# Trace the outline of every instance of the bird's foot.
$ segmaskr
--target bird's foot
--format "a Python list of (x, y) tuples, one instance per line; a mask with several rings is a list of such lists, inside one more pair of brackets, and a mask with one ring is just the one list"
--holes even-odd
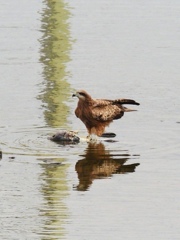
[(98, 140), (98, 139), (97, 135), (91, 134), (87, 136), (87, 142), (97, 142)]

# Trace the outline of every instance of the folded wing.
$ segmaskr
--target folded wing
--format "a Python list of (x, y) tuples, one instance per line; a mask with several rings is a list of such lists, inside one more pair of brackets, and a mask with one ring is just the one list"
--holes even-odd
[(91, 111), (92, 109), (92, 117), (97, 120), (100, 121), (104, 122), (105, 121), (112, 121), (112, 120), (121, 118), (124, 114), (123, 107), (120, 105), (115, 105), (114, 106), (113, 101), (109, 100), (96, 100), (95, 104), (93, 105)]

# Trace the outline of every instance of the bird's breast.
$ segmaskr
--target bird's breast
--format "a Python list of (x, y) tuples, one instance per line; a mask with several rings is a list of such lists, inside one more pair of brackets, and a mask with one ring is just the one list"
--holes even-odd
[(84, 104), (81, 100), (80, 102), (79, 100), (78, 105), (75, 111), (76, 116), (81, 119), (88, 119), (92, 117), (92, 112), (90, 107), (89, 104), (85, 103)]

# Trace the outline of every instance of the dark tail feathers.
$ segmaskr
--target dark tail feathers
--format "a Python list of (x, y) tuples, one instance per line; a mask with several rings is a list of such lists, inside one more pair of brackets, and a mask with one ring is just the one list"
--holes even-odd
[(135, 105), (139, 105), (141, 104), (133, 100), (129, 99), (118, 99), (114, 101), (114, 104), (128, 104)]

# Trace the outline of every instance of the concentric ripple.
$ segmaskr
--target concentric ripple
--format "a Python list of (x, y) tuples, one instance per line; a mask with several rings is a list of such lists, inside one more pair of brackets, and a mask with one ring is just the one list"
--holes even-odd
[(3, 154), (25, 155), (30, 155), (46, 157), (47, 156), (52, 156), (54, 157), (59, 156), (60, 152), (62, 156), (67, 154), (67, 152), (68, 148), (72, 148), (73, 146), (74, 145), (70, 145), (64, 149), (63, 145), (58, 144), (53, 142), (48, 139), (48, 137), (53, 135), (56, 131), (61, 130), (59, 129), (55, 129), (44, 127), (32, 127), (13, 129), (3, 127), (5, 128), (1, 128), (0, 139), (0, 144)]

